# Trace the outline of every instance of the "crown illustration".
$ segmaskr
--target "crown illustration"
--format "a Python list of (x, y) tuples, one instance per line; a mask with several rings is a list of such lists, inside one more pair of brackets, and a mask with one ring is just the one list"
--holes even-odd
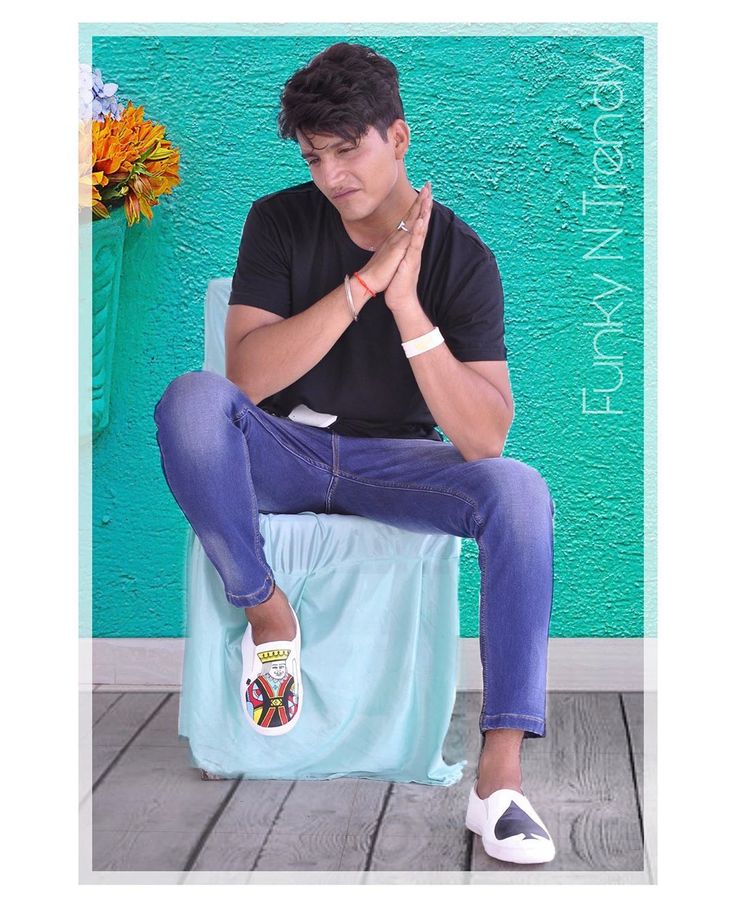
[(290, 649), (275, 649), (271, 650), (265, 650), (256, 653), (263, 664), (270, 661), (285, 660), (290, 653)]

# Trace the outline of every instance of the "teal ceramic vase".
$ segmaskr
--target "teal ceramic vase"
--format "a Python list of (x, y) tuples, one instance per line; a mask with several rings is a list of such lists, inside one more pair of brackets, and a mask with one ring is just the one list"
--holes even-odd
[(123, 207), (112, 209), (109, 217), (92, 223), (92, 360), (92, 423), (93, 435), (97, 435), (109, 423), (110, 395), (122, 262), (127, 225)]

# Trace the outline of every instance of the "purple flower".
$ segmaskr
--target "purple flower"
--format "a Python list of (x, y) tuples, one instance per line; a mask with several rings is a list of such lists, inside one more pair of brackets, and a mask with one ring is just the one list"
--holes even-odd
[(99, 67), (94, 69), (88, 64), (79, 64), (79, 119), (85, 121), (96, 120), (100, 121), (108, 117), (118, 120), (122, 117), (123, 107), (118, 101), (116, 95), (118, 85), (112, 82), (104, 83)]

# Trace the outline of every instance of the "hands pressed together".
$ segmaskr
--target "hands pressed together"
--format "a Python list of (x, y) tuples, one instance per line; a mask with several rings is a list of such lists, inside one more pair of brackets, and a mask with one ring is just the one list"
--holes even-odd
[(386, 306), (394, 310), (417, 301), (417, 285), (421, 264), (421, 256), (432, 209), (432, 184), (427, 180), (403, 220), (409, 232), (397, 228), (390, 234), (376, 251), (360, 274), (377, 294), (383, 290)]

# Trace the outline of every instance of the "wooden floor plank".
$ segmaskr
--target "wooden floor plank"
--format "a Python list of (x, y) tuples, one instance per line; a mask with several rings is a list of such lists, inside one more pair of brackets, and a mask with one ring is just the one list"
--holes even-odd
[(92, 701), (92, 721), (93, 725), (97, 724), (103, 715), (118, 701), (123, 697), (122, 693), (107, 692), (95, 695)]
[(644, 792), (643, 783), (643, 773), (644, 751), (643, 743), (644, 731), (643, 704), (643, 693), (628, 693), (622, 693), (622, 701), (624, 718), (628, 729), (631, 746), (631, 754), (636, 796), (639, 815), (641, 824), (642, 804)]
[(629, 729), (629, 733), (634, 754), (639, 756), (643, 755), (644, 747), (644, 701), (643, 692), (622, 692), (621, 697), (623, 703), (626, 722)]
[(486, 856), (479, 839), (464, 827), (468, 793), (475, 778), (480, 742), (478, 727), (481, 693), (459, 693), (444, 750), (446, 762), (468, 760), (461, 782), (448, 788), (350, 778), (325, 781), (237, 780), (203, 781), (191, 762), (187, 741), (178, 737), (178, 696), (161, 693), (128, 693), (114, 702), (103, 692), (93, 694), (98, 722), (93, 729), (98, 762), (119, 756), (94, 795), (94, 870), (184, 870), (193, 859), (192, 871), (248, 870), (265, 871), (404, 871), (473, 870), (479, 874), (490, 871), (629, 870), (642, 869), (642, 849), (631, 751), (638, 762), (642, 727), (636, 693), (549, 693), (547, 737), (525, 740), (522, 750), (523, 788), (554, 836), (558, 851), (555, 862), (533, 867), (497, 862)]
[(126, 693), (122, 695), (110, 693), (95, 693), (93, 700), (93, 707), (98, 700), (107, 700), (114, 695), (114, 700), (107, 703), (107, 710), (98, 710), (99, 719), (93, 727), (93, 781), (95, 786), (120, 752), (140, 730), (168, 696), (164, 693)]
[(550, 863), (524, 865), (502, 862), (489, 857), (483, 849), (480, 837), (474, 836), (471, 866), (474, 871), (515, 870), (633, 871), (643, 869), (643, 853), (628, 745), (618, 693), (553, 693), (548, 694), (548, 721), (546, 737), (527, 741), (522, 749), (522, 789), (548, 828), (556, 846), (556, 858)]
[(93, 796), (93, 829), (94, 835), (93, 870), (183, 870), (207, 825), (239, 781), (202, 781), (198, 770), (191, 766), (188, 746), (178, 740), (178, 698), (162, 695), (168, 700), (142, 731), (105, 778)]
[(357, 779), (346, 832), (346, 836), (353, 838), (353, 849), (357, 849), (359, 843), (364, 842), (370, 845), (375, 834), (381, 811), (389, 791), (393, 787), (404, 785), (381, 780), (363, 779)]
[[(103, 713), (94, 730), (94, 747), (123, 747), (144, 724), (164, 701), (168, 697), (166, 693), (131, 692), (116, 696), (115, 701), (107, 712)], [(106, 698), (115, 693), (95, 693), (94, 700)]]
[(457, 692), (449, 729), (443, 747), (443, 756), (448, 765), (467, 759), (469, 764), (477, 764), (477, 760), (482, 744), (479, 727), (479, 719), (481, 711), (482, 697), (481, 692)]
[(245, 871), (253, 869), (283, 804), (295, 782), (283, 780), (241, 780), (218, 820), (212, 827), (204, 844), (192, 867), (192, 871)]
[(524, 750), (530, 757), (552, 758), (562, 744), (584, 741), (594, 745), (598, 753), (608, 753), (628, 754), (629, 748), (620, 705), (620, 694), (616, 692), (567, 692), (555, 691), (547, 694), (547, 732), (545, 737), (531, 738), (525, 741)]
[(359, 781), (353, 778), (339, 778), (331, 780), (305, 780), (297, 781), (285, 801), (273, 827), (272, 834), (276, 836), (296, 836), (329, 837), (333, 835), (342, 836), (347, 834)]
[(428, 870), (433, 871), (456, 871), (466, 869), (470, 833), (464, 826), (468, 795), (476, 775), (477, 757), (481, 744), (478, 723), (479, 700), (466, 697), (466, 693), (458, 693), (447, 738), (446, 760), (468, 758), (461, 780), (449, 788), (415, 784), (393, 784), (373, 846), (368, 869), (374, 871)]
[(635, 693), (627, 692), (622, 694), (622, 699), (624, 715), (629, 732), (634, 766), (635, 779), (640, 797), (643, 793), (644, 727), (643, 704), (643, 693)]
[[(281, 868), (339, 870), (345, 853), (346, 870), (362, 869), (377, 821), (385, 793), (390, 784), (384, 781), (348, 778), (323, 781), (242, 781), (230, 802), (210, 834), (193, 870), (275, 870)], [(287, 854), (292, 865), (280, 866)]]
[[(656, 759), (656, 749), (651, 748), (656, 737), (656, 730), (653, 725), (650, 729), (645, 729), (644, 702), (644, 692), (624, 692), (622, 696), (625, 717), (628, 725), (632, 746), (632, 756), (637, 797), (641, 822), (643, 832), (646, 811), (645, 800), (654, 796), (648, 794), (644, 786), (645, 772), (645, 761), (653, 764)], [(653, 859), (651, 847), (645, 840), (644, 847), (646, 868), (651, 880), (653, 880)], [(655, 771), (653, 767), (651, 772), (647, 777), (647, 781), (654, 781)], [(647, 748), (645, 754), (644, 741), (645, 735), (653, 738), (647, 740)], [(656, 801), (651, 815), (656, 817)], [(655, 694), (651, 693), (646, 697), (653, 699)]]
[(280, 871), (286, 869), (293, 871), (346, 871), (341, 867), (346, 845), (346, 834), (333, 831), (317, 835), (296, 836), (284, 834), (271, 834), (266, 842), (265, 849), (255, 866), (254, 871)]
[(290, 793), (265, 845), (254, 870), (271, 870), (279, 868), (278, 863), (285, 852), (289, 855), (292, 869), (340, 869), (348, 834), (353, 836), (353, 867), (362, 868), (361, 858), (355, 853), (360, 842), (370, 847), (371, 836), (375, 829), (385, 794), (390, 786), (389, 782), (354, 778), (343, 778), (324, 781), (299, 781)]
[[(370, 851), (382, 806), (391, 784), (385, 781), (357, 778), (340, 778), (326, 781), (296, 781), (283, 795), (274, 788), (283, 781), (243, 781), (212, 832), (194, 868), (212, 870), (214, 860), (220, 868), (261, 871), (282, 869), (354, 871), (363, 869)], [(459, 715), (448, 736), (450, 751), (457, 754), (462, 735), (454, 732), (464, 726), (464, 715)], [(232, 834), (242, 839), (236, 846), (232, 845)]]

